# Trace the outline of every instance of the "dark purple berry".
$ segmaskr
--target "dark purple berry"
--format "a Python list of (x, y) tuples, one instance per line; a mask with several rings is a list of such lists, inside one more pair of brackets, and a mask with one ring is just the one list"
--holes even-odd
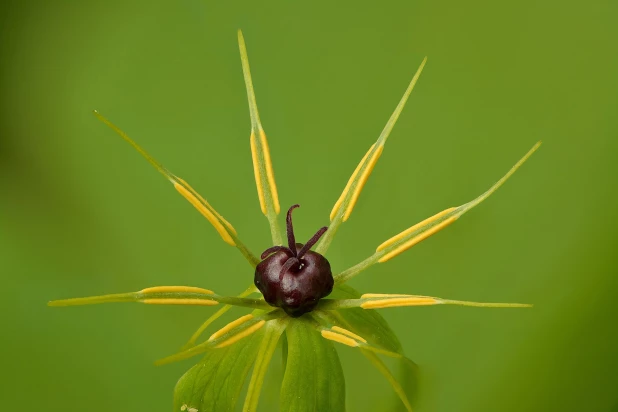
[(297, 317), (314, 309), (320, 299), (329, 295), (332, 291), (334, 282), (329, 262), (324, 256), (310, 250), (313, 246), (326, 231), (327, 227), (322, 228), (305, 244), (296, 243), (294, 233), (292, 221), (292, 211), (300, 205), (294, 205), (287, 211), (287, 227), (288, 247), (282, 246), (274, 246), (263, 252), (261, 256), (263, 260), (256, 266), (254, 281), (255, 285), (263, 295), (266, 302), (273, 306), (282, 308), (289, 316)]

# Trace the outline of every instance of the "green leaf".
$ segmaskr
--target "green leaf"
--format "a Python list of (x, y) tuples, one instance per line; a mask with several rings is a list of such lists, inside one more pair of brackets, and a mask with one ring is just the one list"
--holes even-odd
[(341, 365), (336, 351), (332, 343), (321, 336), (311, 324), (301, 319), (291, 321), (286, 330), (288, 345), (287, 362), (281, 392), (281, 412), (345, 412), (345, 382)]
[[(374, 345), (396, 353), (403, 354), (401, 344), (399, 340), (384, 318), (378, 312), (371, 310), (366, 310), (359, 308), (351, 308), (346, 310), (336, 311), (329, 311), (329, 315), (333, 316), (344, 324), (343, 326), (351, 330), (364, 338), (370, 343)], [(340, 285), (335, 287), (329, 298), (340, 299), (358, 299), (362, 295), (357, 290), (348, 285)]]
[(260, 344), (264, 336), (264, 331), (260, 330), (253, 335), (231, 346), (219, 349), (211, 349), (201, 361), (182, 376), (175, 387), (174, 398), (174, 412), (179, 412), (184, 405), (184, 410), (196, 409), (200, 412), (219, 412), (234, 411), (241, 391), (259, 350)]

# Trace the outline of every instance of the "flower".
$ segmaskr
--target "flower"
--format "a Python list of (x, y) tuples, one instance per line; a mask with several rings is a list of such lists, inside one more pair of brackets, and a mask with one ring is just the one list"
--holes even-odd
[[(247, 377), (251, 374), (247, 393), (243, 401), (243, 411), (255, 411), (267, 368), (279, 342), (283, 342), (285, 372), (281, 386), (281, 406), (285, 410), (345, 411), (345, 384), (340, 363), (333, 342), (358, 349), (385, 376), (406, 410), (411, 411), (415, 386), (399, 382), (380, 356), (394, 357), (406, 373), (414, 375), (417, 366), (404, 355), (399, 341), (384, 319), (374, 310), (402, 306), (452, 305), (487, 307), (531, 307), (527, 304), (479, 303), (408, 294), (359, 293), (345, 283), (371, 266), (388, 261), (451, 224), (495, 192), (540, 146), (540, 141), (487, 191), (470, 202), (443, 210), (380, 244), (372, 255), (354, 266), (333, 276), (325, 256), (340, 226), (348, 220), (398, 118), (426, 63), (424, 59), (375, 144), (371, 146), (354, 171), (331, 212), (329, 226), (321, 229), (305, 246), (295, 243), (291, 215), (295, 205), (288, 211), (287, 226), (288, 247), (284, 246), (278, 219), (280, 207), (267, 139), (259, 117), (243, 35), (239, 30), (238, 38), (251, 120), (250, 146), (260, 207), (269, 222), (273, 245), (258, 258), (243, 243), (234, 227), (185, 181), (171, 173), (147, 153), (120, 129), (96, 111), (95, 115), (143, 155), (212, 225), (224, 242), (238, 249), (255, 271), (255, 283), (236, 297), (222, 296), (208, 289), (186, 286), (158, 286), (127, 293), (51, 301), (49, 306), (67, 306), (115, 302), (139, 302), (144, 304), (222, 306), (191, 337), (181, 352), (159, 360), (159, 365), (206, 353), (205, 357), (179, 380), (174, 393), (174, 411), (202, 412), (235, 410)], [(211, 334), (209, 338), (200, 342), (200, 336), (233, 305), (254, 310)], [(285, 282), (294, 283), (294, 289), (283, 291)], [(257, 285), (267, 298), (249, 296), (258, 292)], [(319, 285), (310, 283), (319, 278)], [(304, 279), (297, 282), (302, 271)], [(315, 251), (308, 251), (315, 244)]]

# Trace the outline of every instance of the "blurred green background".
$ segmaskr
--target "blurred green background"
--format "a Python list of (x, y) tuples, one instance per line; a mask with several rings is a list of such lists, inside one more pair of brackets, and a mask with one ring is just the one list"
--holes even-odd
[[(211, 288), (222, 294), (237, 294), (253, 280), (247, 264), (137, 153), (90, 114), (96, 108), (114, 121), (167, 167), (193, 184), (234, 226), (256, 254), (270, 245), (267, 221), (259, 211), (249, 151), (249, 118), (235, 32), (242, 27), (247, 41), (261, 117), (269, 137), (282, 206), (302, 204), (295, 221), (299, 238), (307, 237), (327, 221), (331, 207), (360, 158), (377, 137), (425, 54), (429, 61), (350, 220), (343, 225), (327, 257), (338, 272), (370, 255), (379, 243), (433, 213), (469, 201), (490, 186), (539, 139), (545, 144), (503, 188), (456, 224), (394, 260), (371, 268), (351, 282), (364, 292), (425, 294), (465, 300), (532, 302), (532, 311), (449, 307), (401, 308), (382, 311), (404, 343), (406, 353), (424, 368), (428, 380), (419, 411), (615, 411), (618, 404), (617, 248), (618, 102), (618, 7), (616, 1), (468, 1), (300, 2), (122, 1), (2, 2), (0, 49), (0, 270), (3, 285), (0, 390), (2, 410), (75, 411), (170, 411), (174, 384), (196, 359), (164, 367), (153, 367), (153, 360), (175, 352), (214, 309), (119, 304), (59, 309), (44, 306), (51, 299), (130, 291), (153, 285), (186, 284)], [(347, 377), (348, 411), (381, 411), (392, 391), (360, 354), (342, 346), (340, 354)], [(277, 387), (265, 391), (260, 405), (264, 411), (276, 410)]]

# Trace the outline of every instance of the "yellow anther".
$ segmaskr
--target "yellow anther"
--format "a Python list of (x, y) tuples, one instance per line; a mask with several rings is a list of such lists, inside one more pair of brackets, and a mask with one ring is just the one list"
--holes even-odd
[(274, 208), (276, 214), (279, 214), (280, 210), (280, 206), (278, 196), (273, 170), (269, 149), (265, 133), (261, 128), (259, 131), (260, 136), (260, 140), (264, 159), (264, 164), (266, 172), (266, 176), (268, 181)]
[(378, 260), (378, 262), (382, 263), (387, 261), (410, 248), (415, 245), (426, 239), (444, 228), (454, 222), (458, 218), (455, 216), (451, 216), (453, 217), (448, 218), (426, 231), (411, 239), (385, 255)]
[(327, 330), (322, 330), (321, 335), (326, 339), (334, 341), (348, 346), (355, 347), (359, 346), (359, 343), (355, 340), (342, 334), (337, 333)]
[(252, 131), (250, 138), (250, 145), (251, 149), (254, 172), (259, 201), (262, 212), (265, 216), (267, 213), (266, 202), (265, 200), (263, 187), (259, 167), (259, 160), (258, 156), (256, 143), (255, 138), (255, 133)]
[[(225, 242), (235, 247), (235, 242), (221, 222), (217, 218), (215, 215), (206, 205), (211, 206), (202, 198), (203, 204), (195, 195), (179, 182), (173, 182), (174, 186), (178, 192), (190, 202), (211, 224), (220, 235)], [(228, 226), (232, 226), (228, 222)]]
[(406, 297), (404, 298), (399, 298), (385, 299), (373, 300), (362, 303), (360, 307), (364, 309), (375, 309), (392, 307), (409, 306), (420, 306), (441, 304), (442, 302), (434, 298), (426, 297)]
[(367, 165), (363, 171), (354, 190), (347, 207), (342, 220), (345, 222), (350, 216), (355, 205), (359, 197), (361, 192), (378, 160), (381, 155), (383, 150), (383, 146), (378, 146), (371, 157), (367, 160)]
[(360, 299), (375, 298), (386, 298), (405, 297), (413, 297), (413, 295), (403, 294), (382, 294), (366, 293), (368, 294), (363, 294)]
[(212, 334), (208, 340), (211, 341), (219, 337), (228, 332), (232, 329), (251, 319), (253, 319), (254, 316), (250, 314), (243, 316), (229, 323), (225, 326), (219, 330)]
[[(244, 37), (239, 29), (238, 34), (238, 40), (244, 79), (247, 92), (248, 102), (251, 121), (251, 130), (250, 143), (257, 190), (262, 212), (271, 220), (275, 217), (268, 215), (269, 207), (267, 200), (270, 200), (270, 206), (276, 215), (280, 212), (280, 208), (278, 196), (267, 139), (261, 124), (253, 84), (251, 77), (250, 68)], [(270, 193), (270, 199), (266, 198), (265, 189)], [(257, 139), (259, 136), (259, 143)]]
[(174, 299), (156, 298), (151, 299), (146, 299), (139, 301), (145, 304), (175, 305), (192, 305), (213, 306), (218, 304), (218, 302), (213, 300), (201, 299)]
[(210, 211), (224, 223), (230, 231), (237, 235), (237, 232), (233, 226), (224, 218), (197, 192), (183, 179), (176, 177), (174, 177), (173, 183), (177, 181), (181, 184), (188, 190), (205, 205), (209, 208)]
[(358, 341), (365, 343), (367, 343), (367, 341), (363, 338), (361, 336), (357, 335), (350, 331), (346, 329), (336, 326), (332, 326), (331, 330), (348, 336)]
[(414, 225), (408, 229), (391, 238), (379, 245), (376, 251), (380, 251), (393, 244), (399, 241), (405, 237), (413, 233), (420, 228), (440, 218), (456, 209), (457, 208), (453, 207), (443, 211), (424, 220)]
[(140, 292), (145, 294), (150, 293), (174, 293), (178, 292), (193, 293), (200, 293), (212, 295), (214, 292), (210, 290), (205, 289), (196, 287), (184, 286), (159, 286), (155, 287), (152, 287), (141, 290)]
[(338, 211), (346, 197), (349, 191), (359, 172), (364, 164), (369, 155), (375, 147), (374, 143), (369, 149), (357, 166), (355, 170), (350, 178), (347, 183), (342, 193), (332, 209), (330, 216), (330, 220), (333, 221)]
[(215, 346), (215, 348), (220, 348), (225, 347), (231, 345), (255, 332), (261, 328), (266, 323), (265, 320), (262, 320), (248, 328), (244, 330)]

